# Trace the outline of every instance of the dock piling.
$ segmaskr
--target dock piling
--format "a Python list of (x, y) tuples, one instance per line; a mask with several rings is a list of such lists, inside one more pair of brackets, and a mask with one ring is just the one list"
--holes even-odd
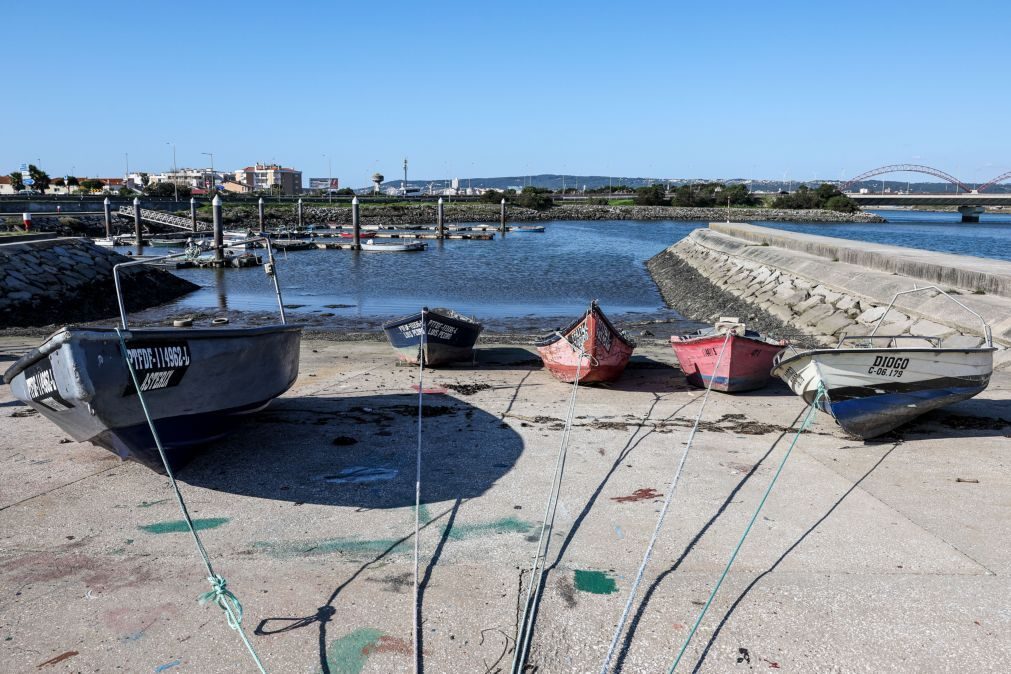
[(262, 197), (260, 197), (258, 203), (258, 223), (260, 232), (264, 232), (265, 223), (264, 222), (265, 219), (264, 214), (264, 201)]
[(351, 203), (352, 207), (353, 244), (353, 249), (357, 250), (360, 249), (360, 205), (357, 196), (354, 196)]
[(445, 239), (444, 203), (442, 197), (438, 198), (437, 213), (437, 217), (438, 239)]
[(222, 203), (220, 197), (216, 194), (212, 202), (213, 222), (213, 229), (215, 256), (215, 260), (219, 263), (223, 261), (223, 238), (222, 215)]
[(111, 226), (111, 204), (109, 198), (105, 197), (103, 204), (104, 214), (105, 234), (107, 239), (111, 239), (112, 235)]
[(303, 226), (303, 202), (300, 197), (297, 203), (297, 229), (301, 230)]
[(134, 223), (136, 243), (136, 249), (135, 251), (138, 256), (143, 253), (143, 238), (141, 215), (141, 207), (139, 198), (135, 197), (133, 201), (134, 211)]
[(191, 224), (192, 232), (197, 232), (197, 221), (196, 202), (195, 198), (191, 197), (190, 204)]
[(506, 201), (504, 197), (501, 199), (500, 210), (500, 228), (501, 232), (505, 233), (506, 229)]

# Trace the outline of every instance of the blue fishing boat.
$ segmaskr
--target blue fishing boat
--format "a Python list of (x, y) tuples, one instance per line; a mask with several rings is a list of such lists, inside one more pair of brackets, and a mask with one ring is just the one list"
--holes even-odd
[[(113, 267), (122, 323), (121, 329), (63, 327), (11, 366), (3, 376), (13, 394), (78, 441), (86, 441), (162, 473), (165, 469), (148, 421), (154, 425), (172, 471), (188, 462), (203, 445), (221, 437), (248, 415), (261, 409), (293, 385), (298, 373), (301, 326), (286, 324), (269, 242), (267, 271), (273, 278), (281, 316), (279, 324), (248, 328), (223, 326), (162, 328), (129, 328), (119, 278), (119, 269), (148, 261), (129, 261)], [(156, 259), (179, 258), (183, 253)]]
[(426, 366), (473, 360), (473, 346), (484, 326), (477, 320), (447, 308), (424, 309), (420, 312), (402, 317), (384, 324), (382, 328), (401, 361), (417, 364), (421, 358)]

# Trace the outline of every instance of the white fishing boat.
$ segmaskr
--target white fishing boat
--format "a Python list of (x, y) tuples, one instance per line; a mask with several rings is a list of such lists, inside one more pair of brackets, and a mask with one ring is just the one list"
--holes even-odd
[[(987, 387), (993, 370), (993, 346), (990, 328), (980, 315), (934, 286), (897, 293), (869, 336), (842, 337), (836, 347), (799, 351), (785, 350), (773, 362), (773, 374), (782, 378), (792, 390), (810, 404), (815, 401), (819, 390), (824, 390), (816, 406), (831, 415), (846, 433), (864, 439), (881, 435), (927, 412), (977, 395)], [(878, 328), (899, 295), (926, 290), (937, 291), (979, 318), (983, 327), (984, 345), (973, 348), (942, 348), (940, 339), (933, 337), (876, 335)]]
[(124, 245), (123, 237), (111, 236), (113, 237), (92, 238), (91, 241), (96, 245), (104, 247), (112, 247)]
[(377, 242), (373, 239), (365, 240), (361, 245), (361, 250), (372, 252), (403, 252), (422, 251), (427, 248), (427, 243), (418, 241), (397, 243), (381, 243)]

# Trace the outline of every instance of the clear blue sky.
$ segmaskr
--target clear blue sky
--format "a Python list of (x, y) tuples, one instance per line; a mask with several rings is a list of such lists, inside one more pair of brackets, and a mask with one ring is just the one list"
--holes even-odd
[(121, 175), (128, 152), (131, 170), (161, 171), (171, 167), (174, 141), (180, 166), (207, 165), (212, 151), (216, 167), (233, 169), (261, 160), (293, 165), (308, 177), (327, 176), (327, 153), (341, 185), (362, 186), (374, 170), (395, 178), (406, 155), (412, 178), (430, 178), (558, 173), (669, 177), (839, 178), (889, 163), (924, 163), (976, 182), (1011, 169), (1011, 96), (1006, 49), (1011, 23), (1011, 3), (908, 2), (536, 3), (137, 2), (133, 3), (11, 1), (2, 10), (5, 100), (0, 110), (0, 174), (37, 159), (51, 175)]

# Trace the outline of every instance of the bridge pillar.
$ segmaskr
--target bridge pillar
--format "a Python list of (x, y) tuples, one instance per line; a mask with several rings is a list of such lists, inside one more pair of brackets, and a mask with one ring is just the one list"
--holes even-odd
[(978, 223), (980, 220), (980, 215), (984, 212), (985, 208), (978, 206), (959, 206), (958, 211), (961, 215), (961, 223)]

